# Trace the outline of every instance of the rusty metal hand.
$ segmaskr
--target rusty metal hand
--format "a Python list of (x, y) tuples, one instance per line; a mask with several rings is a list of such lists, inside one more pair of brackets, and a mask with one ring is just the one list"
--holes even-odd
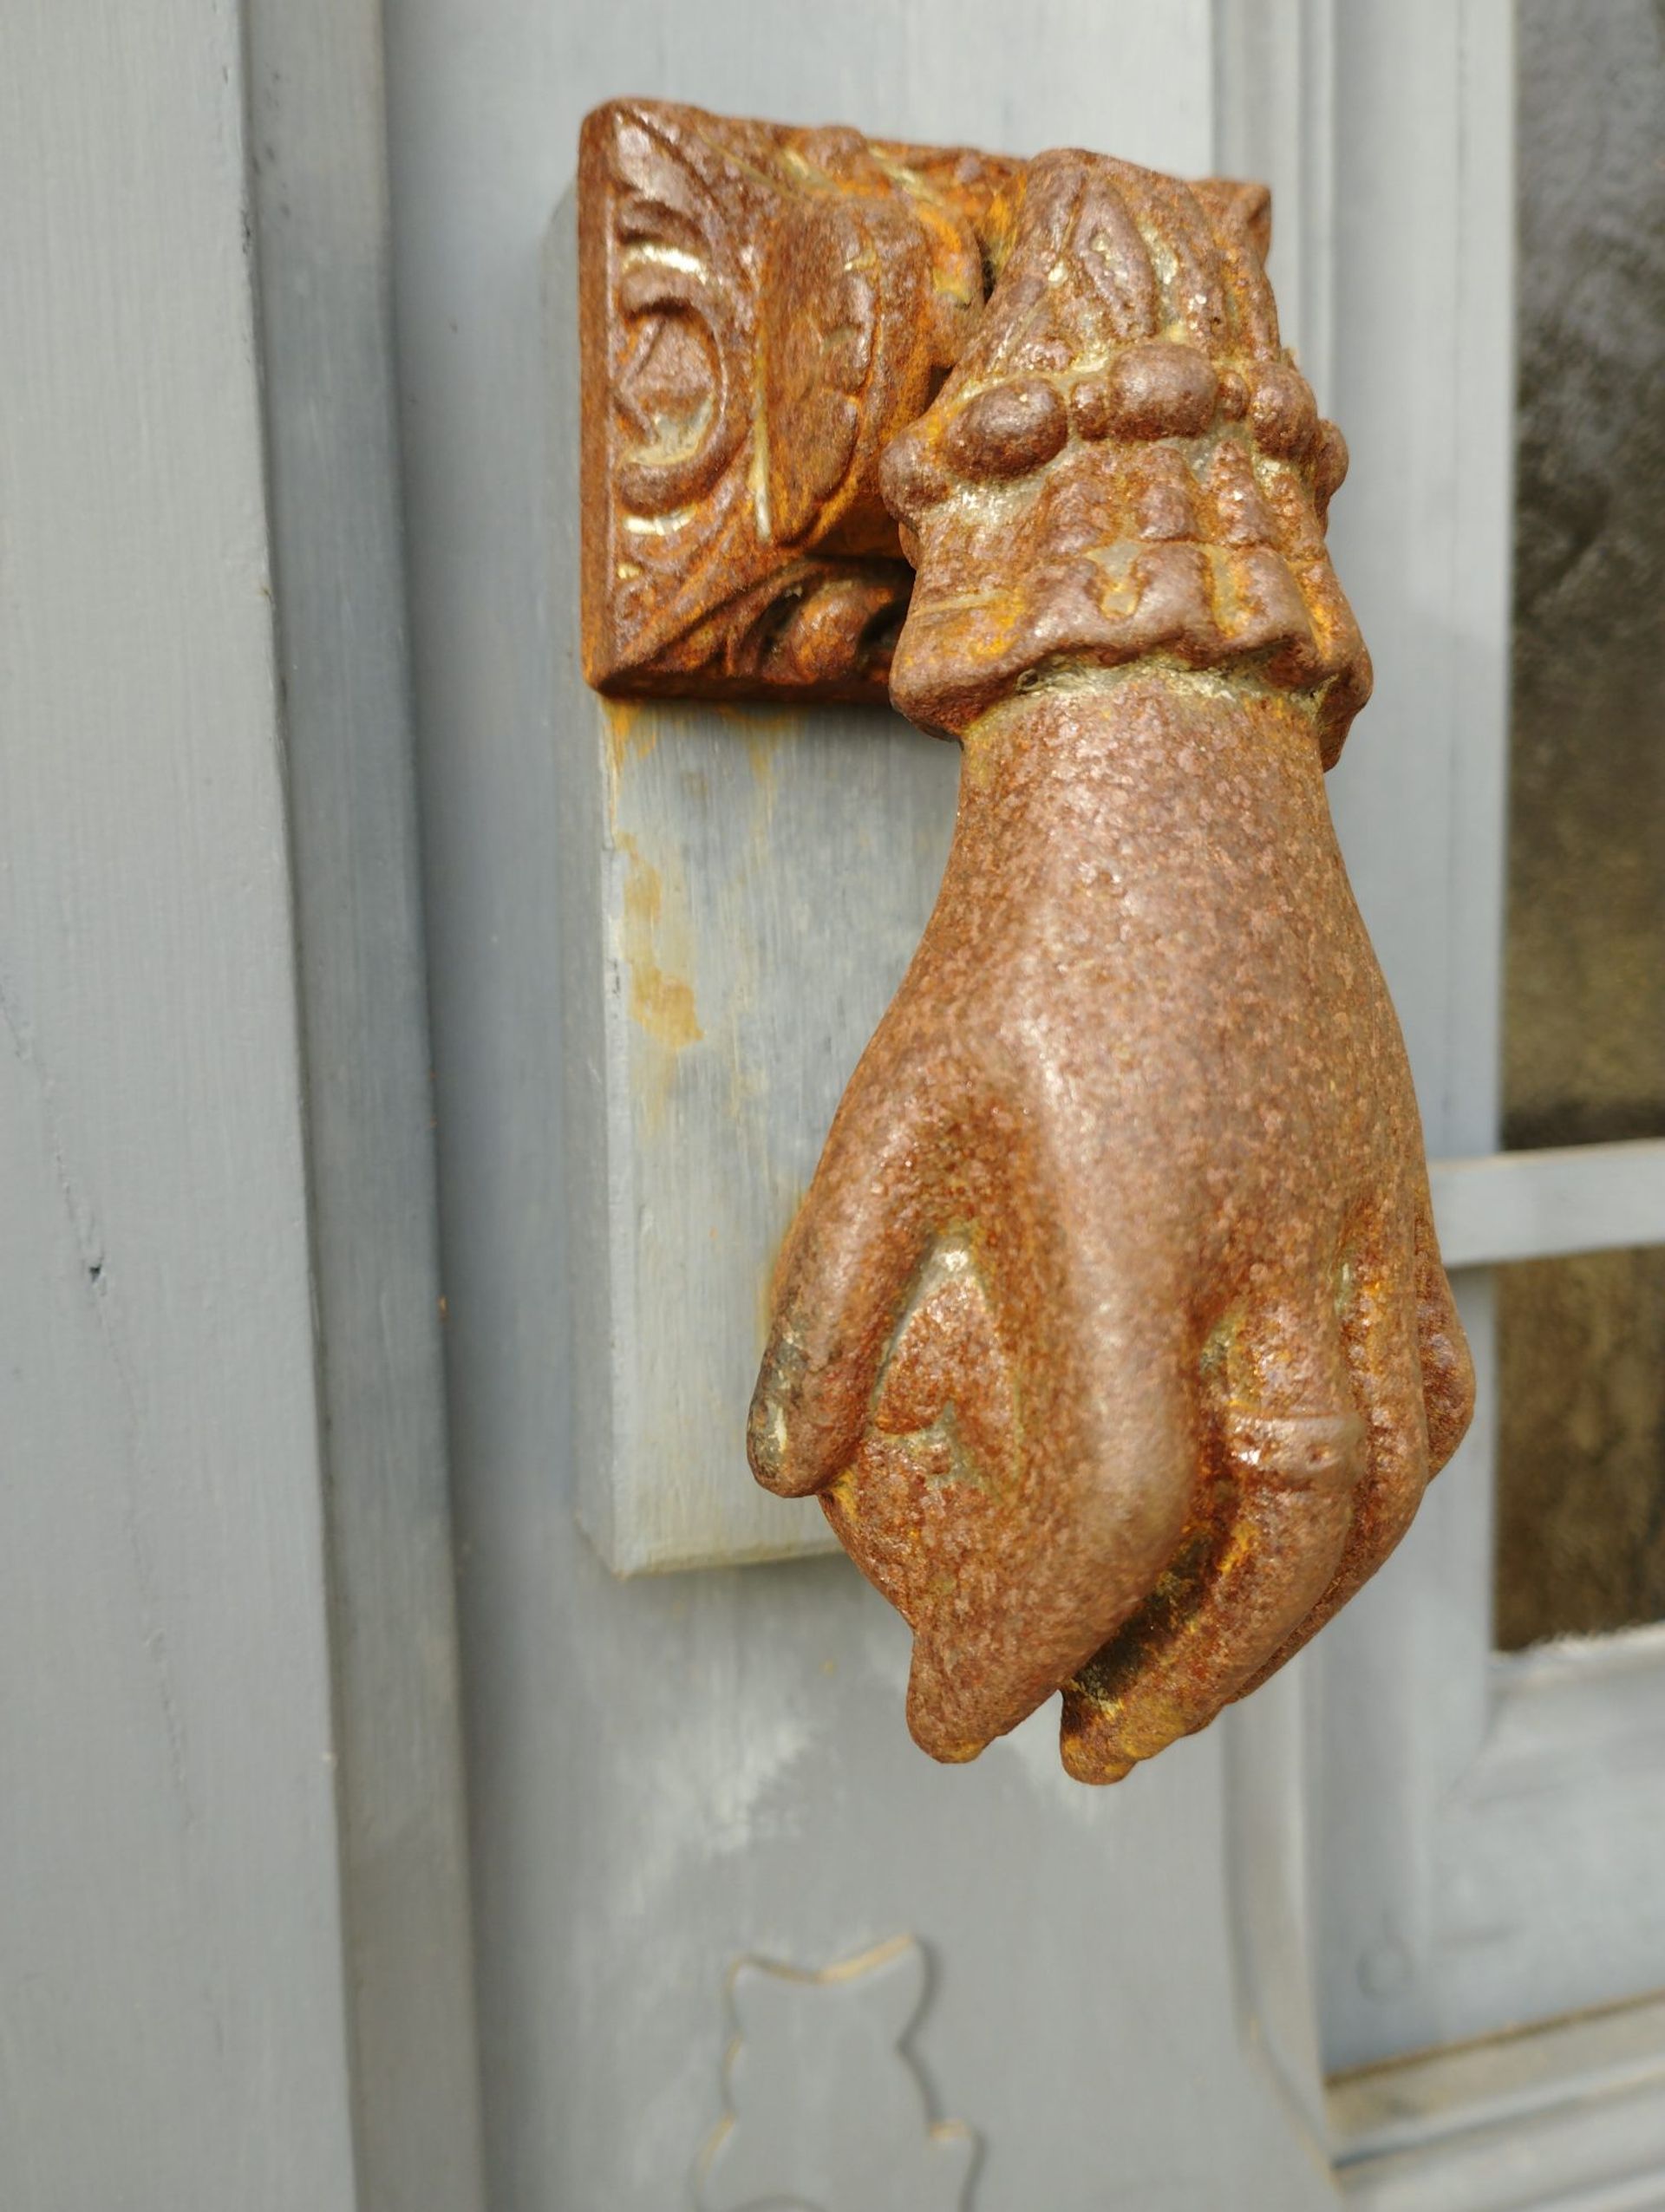
[(916, 1629), (910, 1726), (937, 1757), (968, 1758), (1066, 1682), (1065, 1758), (1075, 1773), (1106, 1780), (1207, 1719), (1314, 1630), (1391, 1550), (1466, 1420), (1466, 1367), (1429, 1223), (1415, 1108), (1395, 1022), (1347, 884), (1325, 806), (1309, 706), (1195, 675), (1136, 669), (1060, 682), (993, 709), (968, 734), (958, 828), (939, 904), (908, 977), (850, 1086), (787, 1252), (751, 1444), (759, 1478), (786, 1494), (819, 1491), (842, 1541)]
[(845, 1544), (915, 1628), (911, 1724), (929, 1750), (965, 1759), (1061, 1687), (1066, 1764), (1086, 1779), (1113, 1779), (1242, 1693), (1315, 1631), (1388, 1552), (1467, 1420), (1472, 1384), (1431, 1228), (1415, 1106), (1398, 1031), (1335, 850), (1321, 783), (1369, 688), (1369, 664), (1323, 542), (1346, 449), (1283, 348), (1264, 271), (1269, 205), (1257, 186), (1179, 181), (1087, 153), (1013, 160), (623, 101), (585, 123), (583, 169), (586, 669), (611, 689), (733, 697), (869, 697), (885, 680), (904, 713), (965, 748), (959, 824), (938, 906), (907, 980), (852, 1080), (782, 1263), (749, 1445), (761, 1481), (821, 1499)]
[(749, 1441), (758, 1479), (785, 1495), (818, 1494), (846, 1548), (914, 1628), (909, 1725), (936, 1757), (968, 1759), (1062, 1687), (1064, 1760), (1081, 1779), (1107, 1781), (1208, 1720), (1297, 1649), (1388, 1554), (1468, 1420), (1472, 1379), (1433, 1237), (1415, 1103), (1397, 1026), (1335, 848), (1321, 780), (1368, 686), (1368, 662), (1323, 551), (1322, 516), (1345, 454), (1281, 347), (1264, 273), (1265, 197), (1245, 186), (1183, 185), (1089, 155), (1035, 162), (989, 226), (998, 281), (976, 336), (930, 412), (889, 450), (885, 488), (920, 574), (892, 675), (898, 704), (965, 747), (958, 825), (938, 904), (904, 984), (852, 1079), (784, 1257)]

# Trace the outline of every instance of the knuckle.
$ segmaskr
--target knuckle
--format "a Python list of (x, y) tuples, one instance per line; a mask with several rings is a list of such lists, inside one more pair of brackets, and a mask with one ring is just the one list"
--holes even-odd
[(1322, 1491), (1343, 1491), (1354, 1487), (1364, 1470), (1368, 1434), (1361, 1416), (1351, 1412), (1279, 1416), (1233, 1410), (1224, 1423), (1227, 1449), (1241, 1471), (1288, 1486)]

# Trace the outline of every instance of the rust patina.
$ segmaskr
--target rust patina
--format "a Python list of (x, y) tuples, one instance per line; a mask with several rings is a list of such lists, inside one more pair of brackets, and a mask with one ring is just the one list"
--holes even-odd
[(885, 701), (894, 642), (913, 580), (878, 486), (879, 460), (891, 437), (921, 414), (974, 330), (985, 296), (982, 233), (992, 202), (1021, 165), (967, 151), (886, 145), (846, 128), (794, 129), (654, 101), (614, 101), (585, 119), (579, 153), (580, 310), (583, 379), (583, 641), (587, 679), (613, 695)]
[[(725, 123), (638, 104), (591, 121), (589, 163), (639, 128), (663, 144), (750, 130), (782, 207), (755, 223), (748, 358), (754, 430), (734, 448), (733, 565), (701, 571), (701, 617), (621, 680), (637, 688), (688, 688), (693, 637), (703, 688), (858, 695), (885, 664), (898, 707), (964, 751), (957, 827), (939, 899), (913, 964), (852, 1080), (782, 1258), (748, 1440), (757, 1479), (783, 1496), (818, 1495), (846, 1548), (913, 1628), (909, 1726), (934, 1757), (965, 1760), (1061, 1690), (1063, 1761), (1083, 1781), (1112, 1782), (1254, 1687), (1313, 1635), (1390, 1553), (1470, 1419), (1472, 1374), (1433, 1237), (1418, 1116), (1401, 1038), (1335, 842), (1322, 781), (1370, 686), (1368, 657), (1325, 551), (1324, 517), (1347, 457), (1281, 341), (1267, 277), (1268, 198), (1254, 186), (1179, 180), (1075, 151), (1020, 165)], [(889, 557), (876, 490), (917, 574), (892, 657), (867, 592)], [(721, 378), (703, 409), (640, 411), (664, 454), (691, 452), (728, 403)], [(614, 281), (636, 228), (591, 190), (590, 282)], [(585, 337), (592, 381), (660, 345), (597, 316)], [(604, 574), (586, 602), (596, 679), (619, 681)], [(591, 480), (588, 526), (610, 560), (624, 538), (622, 495)], [(621, 415), (588, 431), (595, 469), (617, 468)], [(787, 591), (758, 644), (755, 608)]]

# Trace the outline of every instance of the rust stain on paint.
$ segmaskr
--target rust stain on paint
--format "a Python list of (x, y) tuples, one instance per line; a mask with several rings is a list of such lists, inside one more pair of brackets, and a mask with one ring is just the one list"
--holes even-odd
[(657, 747), (660, 721), (650, 706), (630, 701), (603, 698), (602, 704), (608, 728), (608, 742), (613, 772), (616, 777), (630, 763), (645, 761)]
[(690, 955), (685, 913), (668, 908), (661, 872), (643, 857), (634, 837), (621, 832), (617, 842), (628, 860), (623, 904), (623, 951), (630, 978), (630, 1010), (632, 1019), (656, 1041), (674, 1053), (703, 1039), (693, 986), (676, 968)]

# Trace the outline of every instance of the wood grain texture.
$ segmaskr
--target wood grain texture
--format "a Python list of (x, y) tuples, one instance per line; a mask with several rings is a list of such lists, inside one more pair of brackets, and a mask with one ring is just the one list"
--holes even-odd
[(304, 1045), (312, 1265), (318, 1325), (349, 2001), (360, 2205), (368, 2212), (476, 2212), (483, 2202), (441, 1333), (441, 1303), (397, 457), (380, 6), (375, 0), (248, 0), (248, 58), (262, 356)]
[(121, 2206), (141, 2212), (345, 2212), (357, 2202), (349, 2112), (319, 1442), (303, 1144), (304, 1105), (249, 245), (238, 10), (205, 0), (66, 8), (31, 0), (9, 11), (0, 93), (0, 197), (10, 237), (0, 409), (9, 432), (0, 470), (0, 745), (4, 747), (0, 851), (0, 2198), (12, 2212)]

